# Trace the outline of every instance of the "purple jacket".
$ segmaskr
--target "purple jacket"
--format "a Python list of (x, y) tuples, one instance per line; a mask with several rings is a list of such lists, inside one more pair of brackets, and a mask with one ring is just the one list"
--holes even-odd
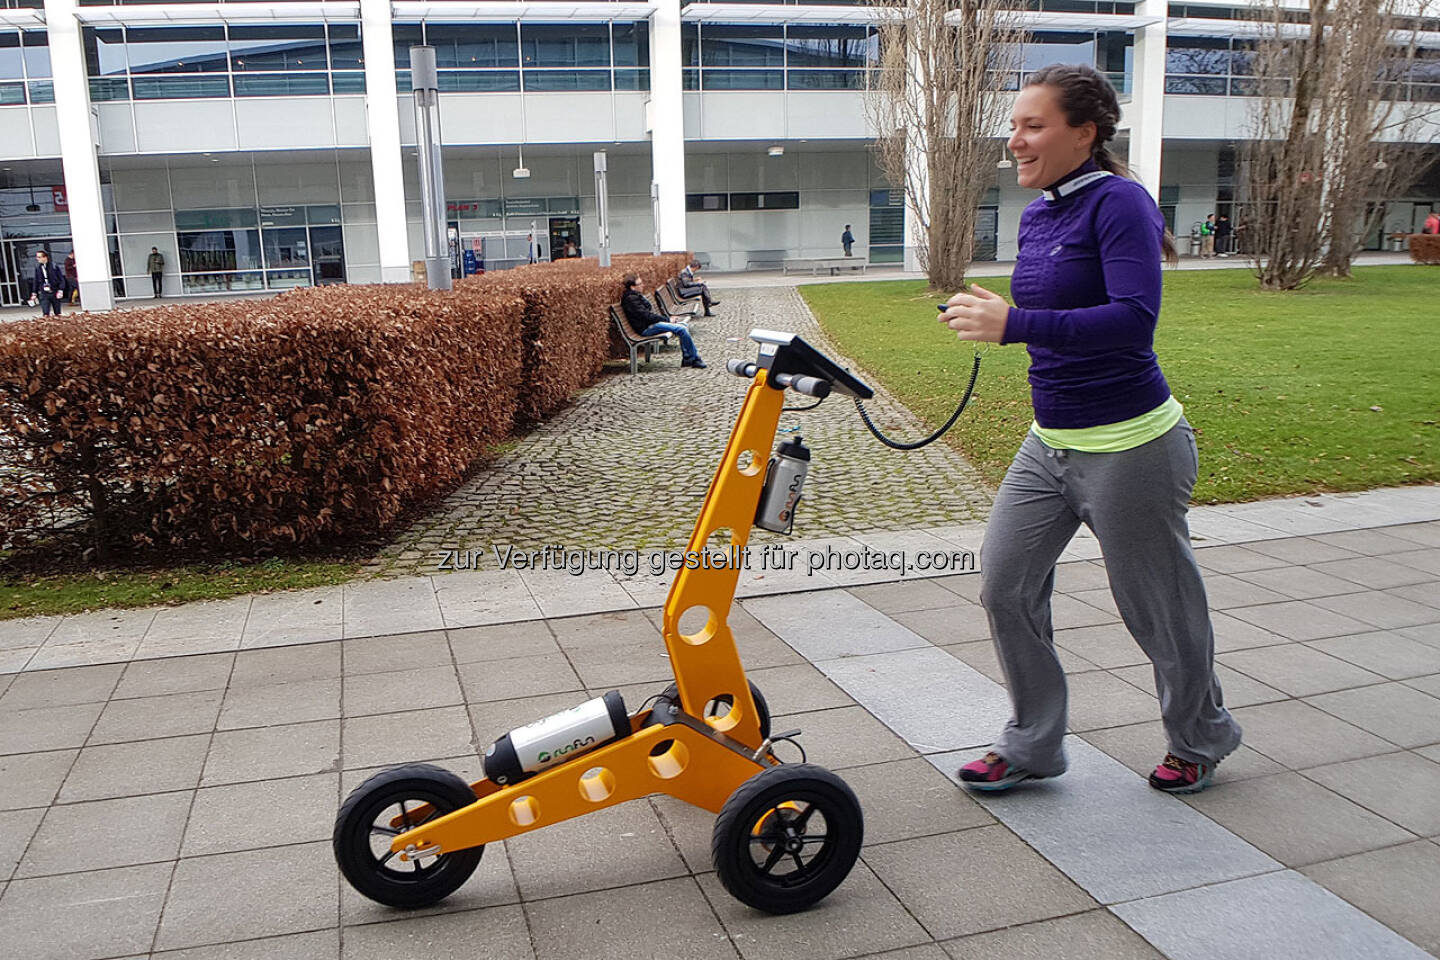
[(1089, 161), (1048, 188), (1023, 211), (1019, 227), (1019, 254), (1010, 286), (1015, 306), (1009, 310), (1004, 343), (1025, 342), (1031, 358), (1029, 377), (1036, 420), (1042, 427), (1056, 429), (1082, 428), (1120, 422), (1140, 415), (1162, 404), (1171, 395), (1152, 347), (1160, 304), (1163, 220), (1154, 201), (1139, 183), (1117, 176), (1085, 177), (1099, 169)]

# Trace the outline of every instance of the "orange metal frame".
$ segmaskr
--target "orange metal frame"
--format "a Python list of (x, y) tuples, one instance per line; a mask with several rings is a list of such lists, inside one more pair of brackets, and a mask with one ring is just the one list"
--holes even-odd
[[(449, 852), (501, 840), (660, 791), (715, 813), (745, 780), (776, 762), (763, 747), (757, 712), (728, 622), (741, 567), (733, 562), (722, 564), (694, 562), (679, 568), (664, 607), (663, 632), (685, 714), (702, 722), (644, 726), (649, 711), (632, 716), (632, 734), (504, 789), (486, 779), (473, 784), (477, 802), (397, 836), (391, 846), (403, 859)], [(764, 483), (764, 476), (786, 392), (768, 387), (763, 369), (752, 382), (688, 543), (686, 559), (701, 557), (720, 533), (729, 559), (743, 556)], [(718, 717), (705, 717), (707, 705), (722, 698), (731, 708)], [(426, 811), (412, 810), (411, 818)]]

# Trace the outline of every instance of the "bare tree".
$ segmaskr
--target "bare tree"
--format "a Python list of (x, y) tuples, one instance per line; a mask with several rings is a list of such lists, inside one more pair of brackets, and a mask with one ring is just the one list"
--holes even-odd
[(996, 164), (1003, 154), (1001, 136), (1011, 100), (1003, 88), (1014, 89), (1018, 79), (1020, 45), (1025, 35), (1018, 14), (1007, 0), (870, 0), (880, 11), (880, 49), (876, 88), (867, 99), (867, 113), (877, 136), (873, 147), (879, 167), (891, 184), (903, 186), (907, 209), (920, 225), (922, 238), (916, 254), (934, 290), (962, 290), (975, 247), (975, 226), (979, 202), (993, 181)]
[(1254, 269), (1262, 289), (1299, 289), (1321, 270), (1345, 276), (1365, 230), (1367, 203), (1389, 190), (1412, 183), (1421, 172), (1413, 158), (1422, 156), (1399, 145), (1415, 127), (1424, 111), (1395, 98), (1397, 77), (1407, 77), (1414, 58), (1414, 43), (1398, 40), (1394, 0), (1309, 0), (1309, 26), (1295, 23), (1280, 0), (1273, 0), (1260, 14), (1261, 32), (1254, 46), (1252, 65), (1256, 97), (1250, 115), (1249, 140), (1243, 150), (1244, 230)]

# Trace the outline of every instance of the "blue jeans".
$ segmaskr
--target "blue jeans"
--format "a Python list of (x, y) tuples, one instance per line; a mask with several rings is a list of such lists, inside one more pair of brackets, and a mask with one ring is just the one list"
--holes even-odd
[(660, 322), (652, 324), (639, 332), (641, 336), (654, 336), (664, 333), (674, 333), (680, 341), (683, 359), (688, 360), (699, 358), (693, 340), (687, 328), (681, 324)]

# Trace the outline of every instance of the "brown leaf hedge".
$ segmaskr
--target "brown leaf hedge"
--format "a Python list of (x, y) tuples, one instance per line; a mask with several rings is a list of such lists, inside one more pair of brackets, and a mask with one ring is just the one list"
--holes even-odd
[(1416, 234), (1409, 236), (1409, 245), (1410, 255), (1413, 262), (1429, 264), (1440, 264), (1440, 236), (1435, 235)]
[(451, 292), (431, 292), (417, 285), (331, 286), (293, 290), (270, 299), (162, 306), (149, 309), (27, 320), (0, 327), (0, 543), (13, 548), (53, 538), (62, 527), (82, 532), (102, 557), (128, 547), (209, 556), (286, 552), (380, 535), (408, 509), (451, 490), (487, 448), (564, 407), (579, 390), (597, 379), (612, 348), (607, 306), (619, 300), (623, 273), (635, 271), (653, 285), (677, 274), (687, 256), (624, 255), (604, 270), (592, 258), (541, 264), (460, 280)]

